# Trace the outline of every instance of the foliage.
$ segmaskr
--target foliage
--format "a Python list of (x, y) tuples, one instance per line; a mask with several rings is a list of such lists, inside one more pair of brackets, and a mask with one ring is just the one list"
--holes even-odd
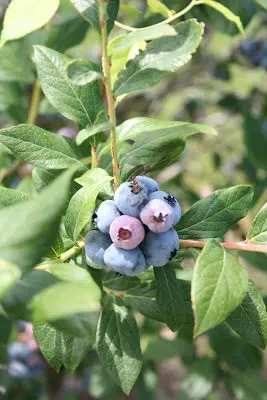
[[(89, 366), (91, 375), (90, 394), (98, 398), (118, 399), (123, 394), (137, 393), (138, 398), (154, 399), (158, 388), (157, 363), (178, 356), (188, 371), (180, 383), (178, 396), (182, 399), (223, 399), (221, 387), (234, 399), (266, 399), (266, 381), (262, 378), (263, 352), (267, 343), (267, 315), (265, 306), (267, 261), (266, 155), (267, 109), (266, 80), (267, 54), (259, 53), (263, 48), (267, 3), (263, 0), (244, 0), (239, 6), (230, 1), (197, 0), (183, 1), (135, 0), (134, 5), (118, 0), (13, 0), (1, 16), (0, 95), (0, 364), (6, 366), (8, 344), (13, 342), (15, 322), (25, 320), (32, 323), (35, 339), (46, 362), (59, 373), (85, 370)], [(112, 199), (118, 184), (148, 172), (182, 203), (183, 216), (175, 227), (180, 239), (180, 251), (165, 267), (152, 267), (137, 277), (127, 277), (105, 269), (95, 269), (87, 265), (84, 250), (86, 234), (94, 228), (94, 211), (103, 200)], [(0, 367), (0, 393), (13, 398), (12, 373), (3, 374)], [(259, 44), (252, 54), (244, 50), (247, 44), (244, 33)], [(203, 345), (198, 336), (206, 338), (204, 349), (198, 350)]]

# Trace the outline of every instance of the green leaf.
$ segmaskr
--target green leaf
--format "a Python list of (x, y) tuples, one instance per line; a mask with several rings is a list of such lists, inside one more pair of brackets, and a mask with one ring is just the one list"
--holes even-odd
[[(25, 84), (29, 84), (33, 83), (35, 78), (33, 70), (33, 66), (28, 54), (25, 50), (24, 46), (21, 45), (21, 43), (14, 42), (6, 45), (5, 47), (0, 49), (0, 81), (7, 82), (20, 82)], [(20, 60), (20, 62), (17, 61)]]
[(254, 345), (258, 347), (265, 348), (267, 341), (267, 314), (265, 305), (261, 295), (259, 291), (255, 285), (250, 281), (249, 286), (248, 292), (245, 298), (238, 308), (235, 309), (230, 315), (227, 320), (228, 325), (240, 336)]
[(247, 240), (249, 243), (267, 245), (267, 203), (265, 203), (265, 204), (255, 218), (252, 224), (251, 230), (248, 232), (247, 236)]
[(102, 281), (104, 286), (115, 291), (127, 291), (131, 289), (133, 289), (139, 286), (140, 284), (140, 280), (136, 277), (129, 277), (121, 275), (112, 271), (107, 271), (103, 276)]
[(32, 175), (33, 183), (37, 191), (41, 191), (56, 179), (60, 172), (59, 170), (50, 170), (39, 167), (35, 167), (33, 170)]
[(20, 38), (40, 28), (50, 21), (56, 12), (59, 6), (59, 0), (12, 0), (12, 1), (6, 11), (3, 24), (3, 30), (1, 36), (1, 41), (3, 45), (7, 41)]
[(91, 342), (90, 337), (82, 339), (63, 334), (47, 323), (37, 323), (33, 325), (33, 333), (43, 355), (49, 364), (58, 372), (63, 365), (68, 371), (74, 371), (83, 359), (91, 346)]
[(164, 323), (164, 319), (160, 311), (156, 301), (156, 297), (155, 282), (153, 282), (148, 284), (144, 283), (139, 285), (134, 288), (129, 290), (125, 293), (124, 298), (125, 302), (131, 306), (135, 310), (147, 317)]
[(91, 281), (91, 277), (89, 273), (84, 269), (78, 266), (73, 263), (56, 263), (54, 264), (50, 264), (48, 269), (46, 270), (49, 272), (54, 276), (63, 281), (77, 283), (90, 283)]
[(23, 272), (35, 265), (48, 250), (53, 243), (57, 234), (61, 218), (65, 208), (69, 193), (70, 182), (74, 171), (70, 169), (58, 178), (46, 189), (32, 200), (0, 210), (0, 257), (12, 262), (21, 268)]
[(211, 195), (195, 203), (182, 217), (177, 226), (177, 230), (181, 239), (202, 239), (222, 237), (234, 223), (246, 216), (251, 204), (253, 196), (253, 189), (249, 186), (239, 185), (232, 187), (216, 191)]
[(110, 57), (111, 65), (111, 75), (112, 87), (113, 87), (119, 73), (125, 66), (127, 61), (135, 57), (138, 53), (141, 48), (144, 49), (147, 44), (143, 41), (139, 42), (135, 42), (132, 46), (126, 47), (122, 50), (116, 49), (120, 42), (124, 40), (128, 35), (121, 35), (116, 37), (109, 41), (108, 46), (108, 56)]
[(225, 324), (221, 324), (209, 333), (209, 341), (210, 345), (217, 355), (220, 361), (220, 362), (224, 362), (230, 367), (242, 371), (242, 372), (248, 370), (252, 372), (256, 370), (259, 374), (262, 367), (262, 363), (263, 359), (262, 355), (262, 351), (249, 343), (242, 340), (230, 327)]
[(54, 25), (49, 29), (49, 36), (46, 42), (46, 46), (53, 49), (63, 53), (68, 49), (73, 47), (81, 43), (85, 36), (88, 29), (88, 24), (84, 19), (79, 16), (75, 16), (75, 17), (64, 21), (60, 24)]
[(33, 320), (36, 322), (49, 321), (53, 321), (67, 317), (76, 313), (83, 313), (97, 310), (99, 306), (100, 295), (101, 293), (99, 288), (92, 279), (83, 283), (77, 282), (78, 283), (64, 282), (58, 283), (38, 293), (31, 302), (30, 307), (33, 313)]
[(267, 10), (267, 0), (256, 0), (257, 3), (265, 9)]
[[(70, 0), (74, 6), (83, 17), (95, 28), (100, 32), (99, 19), (99, 9), (97, 0)], [(115, 21), (119, 10), (119, 0), (109, 0), (107, 7), (107, 12), (105, 18), (108, 34), (112, 29)]]
[(194, 352), (194, 348), (193, 344), (185, 340), (178, 338), (172, 340), (168, 340), (161, 337), (152, 338), (149, 342), (144, 354), (144, 359), (151, 361), (158, 361), (167, 360), (174, 357), (178, 356), (182, 357), (183, 356), (187, 356), (191, 355), (192, 356)]
[[(246, 372), (242, 371), (234, 371), (228, 378), (226, 382), (234, 396), (236, 400), (267, 400), (266, 392), (267, 394), (267, 383), (264, 377), (256, 371), (250, 370)], [(267, 8), (267, 2), (266, 5)]]
[(101, 93), (101, 87), (99, 82), (94, 82), (89, 85), (81, 86), (74, 85), (66, 76), (65, 71), (66, 65), (71, 60), (67, 57), (55, 51), (42, 46), (35, 46), (35, 60), (38, 74), (44, 94), (52, 105), (63, 115), (76, 123), (79, 127), (83, 128), (89, 124), (92, 125), (96, 119), (98, 115), (103, 109)]
[(11, 189), (3, 187), (0, 187), (0, 209), (3, 208), (8, 207), (15, 204), (29, 200), (31, 197), (25, 193), (18, 190)]
[[(122, 144), (129, 139), (134, 141), (139, 138), (153, 137), (155, 134), (155, 137), (160, 136), (166, 131), (166, 136), (173, 137), (178, 139), (185, 140), (192, 135), (199, 133), (209, 134), (216, 135), (217, 133), (215, 129), (207, 125), (201, 124), (193, 124), (185, 122), (175, 121), (171, 121), (153, 118), (139, 117), (127, 120), (117, 127), (117, 143), (118, 145)], [(109, 151), (110, 145), (108, 144), (100, 151), (100, 155), (104, 154)]]
[[(179, 157), (183, 151), (185, 146), (184, 141), (180, 137), (173, 133), (172, 128), (171, 131), (165, 130), (153, 132), (150, 136), (143, 134), (138, 136), (133, 145), (126, 146), (122, 153), (123, 154), (120, 160), (120, 165), (124, 167), (128, 165), (141, 167), (149, 165), (151, 167), (155, 165), (159, 167), (159, 163), (170, 164)], [(122, 171), (122, 176), (124, 176), (124, 171)]]
[(150, 12), (154, 14), (160, 14), (164, 16), (166, 18), (170, 17), (172, 14), (172, 13), (165, 4), (158, 0), (147, 0), (147, 4)]
[(220, 244), (215, 241), (210, 241), (204, 248), (195, 265), (192, 282), (191, 294), (195, 320), (195, 335), (197, 336), (209, 330), (224, 321), (234, 309), (240, 305), (246, 295), (248, 288), (248, 276), (246, 271), (239, 263), (238, 258), (223, 248)]
[(75, 85), (82, 86), (88, 84), (97, 80), (99, 80), (103, 79), (103, 75), (100, 71), (100, 69), (97, 65), (93, 63), (88, 60), (84, 60), (82, 59), (80, 60), (73, 60), (67, 63), (66, 68), (66, 73), (69, 80)]
[(163, 37), (170, 36), (176, 36), (177, 34), (176, 30), (168, 24), (163, 24), (159, 26), (153, 26), (146, 27), (130, 33), (121, 39), (115, 46), (112, 53), (116, 53), (127, 49), (136, 43), (143, 41), (149, 41)]
[(156, 281), (156, 297), (158, 306), (161, 314), (168, 326), (172, 331), (176, 331), (184, 325), (193, 320), (192, 311), (192, 307), (190, 299), (190, 284), (185, 281), (176, 279), (174, 268), (168, 265), (162, 268), (154, 268), (154, 272)]
[(249, 114), (245, 116), (244, 123), (244, 140), (249, 158), (250, 158), (255, 165), (256, 166), (265, 170), (266, 172), (267, 168), (266, 152), (267, 150), (267, 139), (266, 134), (264, 128), (264, 120), (254, 116), (254, 115)]
[(65, 169), (74, 165), (83, 166), (80, 162), (72, 146), (64, 137), (56, 135), (36, 126), (23, 124), (9, 128), (3, 129), (0, 130), (0, 142), (13, 152), (15, 156), (34, 165), (49, 169)]
[(121, 387), (125, 394), (129, 394), (138, 377), (142, 366), (138, 327), (134, 318), (130, 312), (125, 306), (122, 300), (118, 298), (105, 296), (105, 298), (103, 310), (100, 317), (98, 326), (96, 339), (97, 343), (97, 350), (101, 361), (106, 369), (110, 374), (117, 384)]
[(21, 272), (19, 268), (15, 265), (11, 263), (4, 260), (0, 260), (0, 278), (1, 276), (0, 285), (0, 298), (1, 298), (15, 285), (16, 281), (20, 278), (21, 274)]
[(203, 24), (199, 23), (195, 20), (187, 20), (189, 21), (179, 23), (175, 28), (177, 36), (164, 37), (154, 40), (149, 43), (144, 51), (139, 53), (134, 59), (128, 62), (125, 69), (119, 75), (114, 87), (116, 97), (117, 96), (146, 89), (156, 84), (165, 76), (176, 71), (190, 61), (200, 42), (202, 37), (204, 28)]
[(66, 230), (70, 238), (76, 241), (86, 224), (92, 224), (92, 217), (95, 209), (95, 205), (97, 197), (100, 192), (113, 178), (108, 175), (107, 173), (103, 174), (102, 171), (99, 174), (99, 169), (92, 169), (86, 173), (86, 177), (77, 179), (78, 184), (81, 179), (86, 179), (91, 181), (91, 184), (86, 185), (79, 190), (75, 194), (70, 201), (66, 214), (65, 219), (65, 224)]
[(93, 127), (86, 128), (80, 131), (76, 137), (76, 141), (77, 145), (81, 145), (84, 141), (100, 133), (110, 130), (110, 129), (112, 126), (111, 122), (109, 121), (105, 122), (99, 123), (98, 124), (91, 126)]
[(16, 319), (31, 320), (31, 312), (28, 307), (29, 302), (37, 293), (46, 288), (58, 282), (58, 279), (53, 276), (45, 271), (33, 270), (24, 277), (17, 281), (15, 286), (11, 288), (2, 300), (2, 304), (4, 309), (7, 313), (12, 319)]
[(240, 17), (236, 15), (228, 8), (224, 5), (216, 1), (212, 0), (204, 0), (203, 4), (213, 8), (219, 12), (227, 19), (235, 24), (242, 35), (245, 35), (244, 29)]

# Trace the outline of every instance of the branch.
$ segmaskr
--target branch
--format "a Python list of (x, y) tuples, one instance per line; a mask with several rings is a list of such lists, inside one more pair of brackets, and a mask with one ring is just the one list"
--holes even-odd
[[(220, 243), (224, 248), (233, 250), (244, 251), (252, 252), (267, 253), (267, 244), (265, 245), (250, 244), (249, 242), (245, 241), (241, 242), (226, 242)], [(180, 246), (184, 248), (202, 248), (208, 243), (207, 241), (185, 240), (180, 240)]]
[(105, 0), (100, 0), (99, 5), (99, 17), (101, 33), (102, 45), (102, 59), (104, 79), (103, 81), (105, 89), (107, 99), (108, 107), (108, 112), (111, 123), (111, 150), (113, 171), (114, 181), (114, 186), (115, 190), (119, 185), (120, 179), (120, 174), (118, 166), (117, 155), (116, 130), (116, 122), (115, 99), (112, 91), (111, 74), (111, 66), (110, 59), (108, 55), (108, 36), (105, 19), (106, 10), (107, 4), (106, 6)]

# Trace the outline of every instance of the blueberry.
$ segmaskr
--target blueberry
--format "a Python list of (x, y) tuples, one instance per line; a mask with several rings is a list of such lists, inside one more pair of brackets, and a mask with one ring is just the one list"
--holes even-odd
[(68, 127), (62, 127), (64, 128), (60, 128), (57, 132), (57, 135), (67, 137), (70, 139), (75, 140), (77, 133), (77, 132), (74, 128)]
[(166, 265), (175, 255), (179, 248), (179, 238), (177, 233), (172, 227), (169, 231), (162, 233), (157, 234), (152, 232), (147, 233), (144, 241), (140, 247), (146, 259), (148, 265), (152, 265), (156, 267), (160, 267)]
[(264, 67), (262, 68), (267, 69), (267, 56), (264, 56), (260, 61), (259, 63), (261, 67)]
[(109, 230), (112, 223), (115, 219), (121, 215), (114, 201), (112, 200), (107, 200), (102, 202), (98, 209), (95, 213), (96, 217), (95, 221), (99, 230), (104, 233), (109, 233)]
[(154, 199), (150, 201), (146, 205), (141, 212), (140, 216), (141, 220), (152, 232), (159, 233), (166, 232), (172, 227), (173, 223), (173, 210), (171, 206), (164, 201), (158, 199)]
[(86, 261), (88, 265), (94, 268), (100, 269), (105, 267), (104, 258), (104, 251), (113, 243), (108, 235), (96, 230), (91, 230), (87, 235), (85, 239), (85, 247)]
[(130, 250), (136, 248), (143, 240), (145, 235), (145, 231), (143, 226), (141, 222), (136, 218), (127, 215), (123, 215), (116, 218), (112, 223), (110, 229), (110, 237), (114, 244), (123, 249)]
[(139, 217), (141, 211), (144, 206), (148, 201), (148, 190), (144, 184), (140, 183), (136, 180), (130, 182), (126, 182), (121, 184), (115, 193), (114, 200), (116, 205), (120, 211), (124, 214), (134, 217)]
[(152, 193), (149, 197), (149, 201), (151, 200), (158, 199), (164, 201), (170, 206), (172, 207), (173, 217), (173, 225), (176, 225), (179, 221), (181, 217), (181, 209), (179, 204), (177, 200), (172, 196), (165, 192), (161, 191), (159, 191)]
[(153, 179), (149, 177), (145, 176), (136, 176), (136, 178), (135, 179), (141, 184), (145, 185), (148, 191), (148, 195), (159, 190), (160, 190), (158, 183)]
[(136, 276), (145, 271), (147, 267), (145, 258), (141, 250), (137, 248), (130, 250), (125, 250), (118, 247), (113, 243), (104, 253), (104, 260), (107, 267), (123, 275), (130, 276)]

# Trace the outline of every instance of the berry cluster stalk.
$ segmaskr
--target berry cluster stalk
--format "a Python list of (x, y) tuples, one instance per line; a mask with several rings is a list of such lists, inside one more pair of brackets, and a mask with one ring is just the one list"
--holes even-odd
[(103, 0), (99, 0), (99, 20), (101, 32), (102, 46), (102, 61), (104, 78), (103, 83), (104, 83), (108, 106), (108, 112), (111, 124), (111, 151), (113, 171), (114, 181), (114, 186), (115, 190), (119, 185), (120, 181), (120, 174), (118, 165), (117, 154), (116, 131), (116, 120), (115, 101), (114, 96), (112, 91), (111, 76), (111, 68), (110, 59), (108, 55), (108, 36), (105, 18), (107, 3)]

